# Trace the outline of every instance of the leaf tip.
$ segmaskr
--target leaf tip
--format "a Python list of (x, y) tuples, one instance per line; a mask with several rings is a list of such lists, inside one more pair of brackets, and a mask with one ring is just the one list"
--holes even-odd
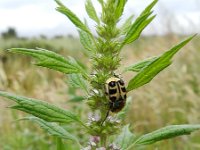
[(8, 48), (10, 49), (6, 49), (4, 50), (9, 52), (13, 50), (15, 48)]
[(197, 36), (198, 34), (199, 33), (195, 33), (195, 34), (191, 36), (191, 39)]
[(54, 0), (58, 5), (62, 5), (61, 4), (60, 0)]

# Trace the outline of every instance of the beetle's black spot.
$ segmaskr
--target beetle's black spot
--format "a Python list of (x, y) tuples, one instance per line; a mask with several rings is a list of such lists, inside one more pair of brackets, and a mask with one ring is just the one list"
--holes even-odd
[(121, 88), (122, 92), (126, 92), (126, 88), (124, 87)]
[(114, 100), (115, 102), (117, 98), (114, 96), (108, 98), (113, 102)]
[(111, 81), (110, 83), (109, 81), (109, 86), (112, 87), (116, 86), (116, 85), (115, 81)]
[(110, 95), (115, 94), (117, 93), (117, 89), (109, 89), (109, 94), (112, 94)]
[(121, 80), (118, 81), (121, 86), (125, 86), (123, 85), (125, 84), (123, 80), (119, 79)]
[(128, 98), (127, 97), (126, 93), (124, 96), (124, 99)]

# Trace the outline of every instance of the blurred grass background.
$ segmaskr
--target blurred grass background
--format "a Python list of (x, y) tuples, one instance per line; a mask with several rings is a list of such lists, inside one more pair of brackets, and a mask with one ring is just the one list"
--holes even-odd
[[(132, 99), (130, 110), (126, 118), (126, 122), (131, 124), (133, 133), (143, 134), (168, 125), (175, 124), (195, 124), (200, 123), (200, 71), (200, 37), (197, 37), (180, 51), (175, 57), (174, 61), (171, 66), (162, 72), (151, 82), (143, 87), (139, 88), (128, 94)], [(33, 65), (34, 61), (32, 58), (20, 55), (9, 53), (3, 50), (13, 47), (19, 47), (32, 48), (39, 47), (54, 51), (65, 56), (71, 56), (79, 60), (85, 64), (89, 64), (89, 61), (84, 54), (79, 40), (71, 36), (66, 37), (60, 36), (49, 38), (42, 36), (39, 38), (33, 38), (29, 39), (12, 37), (13, 38), (0, 38), (0, 90), (3, 90), (22, 95), (48, 101), (59, 106), (81, 112), (85, 107), (84, 102), (70, 103), (71, 95), (75, 92), (67, 86), (65, 75), (54, 71), (39, 67)], [(29, 122), (15, 122), (15, 120), (27, 115), (18, 111), (8, 109), (7, 107), (14, 104), (9, 101), (0, 100), (0, 150), (44, 150), (55, 149), (54, 139), (49, 136), (41, 130), (36, 125)], [(171, 34), (163, 36), (152, 36), (142, 37), (134, 43), (125, 47), (122, 52), (123, 59), (121, 68), (118, 72), (124, 67), (151, 56), (159, 55), (187, 37)], [(174, 139), (162, 141), (150, 146), (138, 148), (148, 150), (196, 150), (200, 149), (200, 132), (196, 132), (191, 135), (187, 136), (178, 137)], [(130, 72), (121, 76), (127, 81), (135, 74)], [(82, 138), (86, 139), (87, 137)]]

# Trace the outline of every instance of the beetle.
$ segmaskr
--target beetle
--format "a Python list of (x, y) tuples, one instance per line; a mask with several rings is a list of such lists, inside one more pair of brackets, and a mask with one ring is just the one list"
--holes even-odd
[(102, 125), (104, 121), (105, 121), (109, 114), (109, 111), (116, 113), (122, 110), (125, 105), (126, 101), (126, 90), (124, 81), (120, 78), (116, 76), (112, 76), (114, 77), (111, 77), (106, 80), (105, 87), (105, 94), (107, 98), (109, 101), (109, 109), (107, 113), (105, 118), (102, 123)]

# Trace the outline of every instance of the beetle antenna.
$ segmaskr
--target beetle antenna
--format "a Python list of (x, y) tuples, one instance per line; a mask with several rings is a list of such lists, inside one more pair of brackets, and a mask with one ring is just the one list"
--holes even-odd
[(110, 111), (109, 109), (106, 114), (106, 116), (102, 122), (101, 125), (101, 127), (107, 118), (109, 114), (109, 110)]

